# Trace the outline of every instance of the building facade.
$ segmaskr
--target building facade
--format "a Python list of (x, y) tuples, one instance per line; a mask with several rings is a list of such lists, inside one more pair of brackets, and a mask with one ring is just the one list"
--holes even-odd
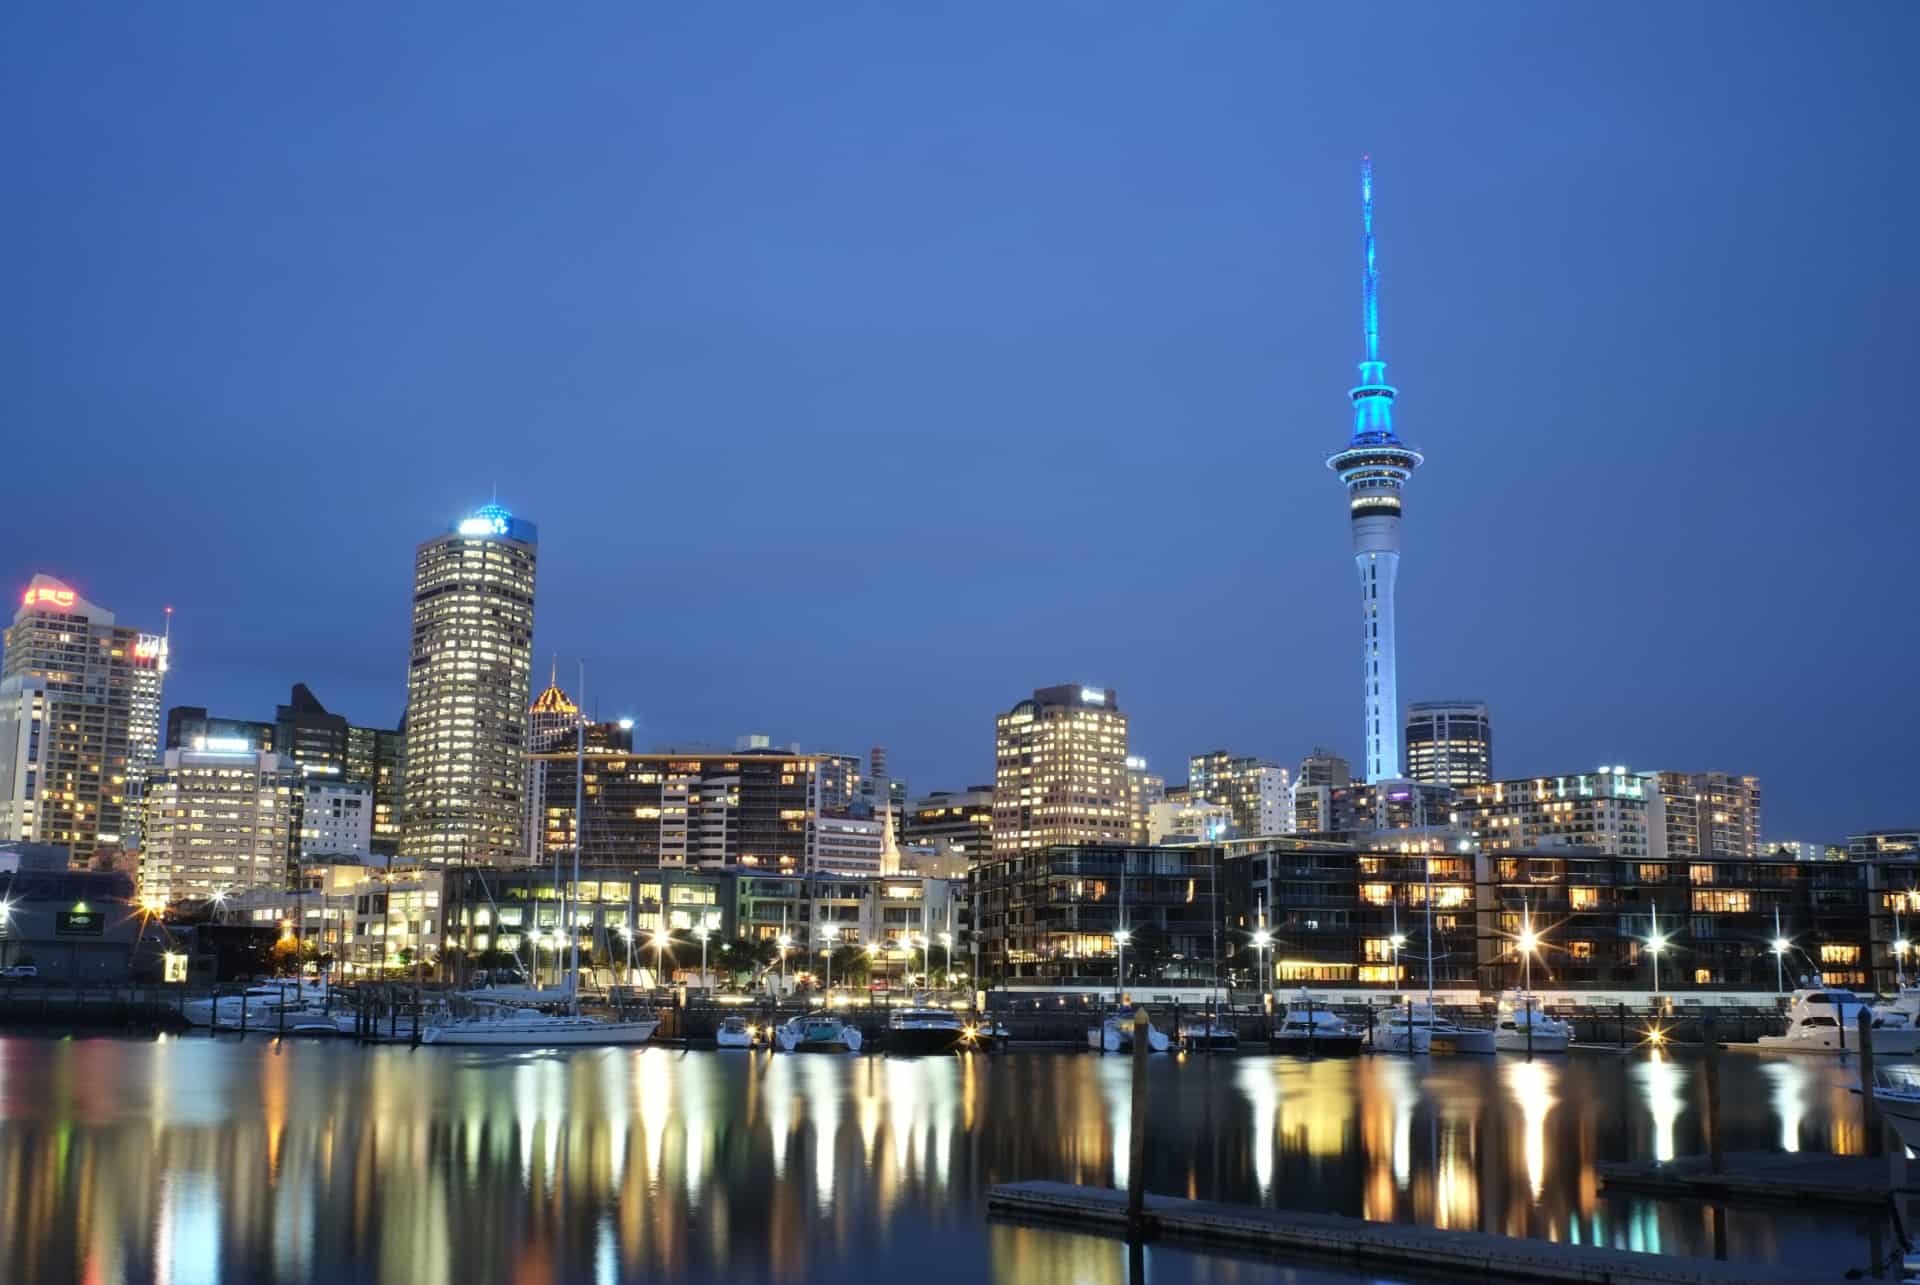
[(429, 863), (463, 862), (508, 863), (523, 855), (522, 818), (537, 554), (537, 528), (495, 504), (483, 507), (444, 535), (421, 544), (416, 551), (405, 751), (401, 855)]
[(1455, 786), (1486, 783), (1492, 780), (1490, 715), (1486, 703), (1469, 701), (1411, 702), (1407, 708), (1404, 731), (1406, 776), (1421, 783)]
[(1292, 833), (1293, 827), (1291, 786), (1287, 769), (1277, 764), (1220, 750), (1190, 757), (1188, 786), (1191, 800), (1222, 805), (1229, 809), (1234, 832), (1241, 836)]
[(1760, 855), (1760, 789), (1757, 777), (1714, 772), (1685, 772), (1661, 771), (1656, 776), (1665, 814), (1667, 855), (1675, 858), (1724, 856), (1752, 859)]
[(374, 809), (372, 789), (363, 783), (319, 775), (303, 775), (299, 853), (302, 860), (320, 856), (349, 856), (364, 859), (372, 855)]
[(1424, 457), (1399, 440), (1390, 417), (1396, 389), (1386, 382), (1379, 338), (1378, 281), (1373, 224), (1373, 193), (1370, 161), (1363, 160), (1362, 195), (1365, 270), (1363, 300), (1364, 359), (1359, 363), (1359, 384), (1348, 391), (1355, 418), (1349, 445), (1326, 460), (1348, 492), (1350, 534), (1360, 581), (1362, 606), (1363, 760), (1369, 782), (1398, 779), (1401, 775), (1396, 643), (1395, 591), (1401, 544), (1402, 490)]
[(937, 791), (909, 805), (905, 811), (901, 840), (908, 848), (930, 846), (942, 854), (949, 854), (969, 862), (983, 860), (992, 850), (993, 787), (989, 785), (975, 785), (958, 792)]
[(4, 656), (0, 658), (0, 839), (63, 846), (76, 866), (85, 866), (102, 850), (121, 851), (139, 839), (139, 820), (128, 815), (129, 805), (138, 806), (141, 784), (159, 740), (158, 717), (166, 651), (165, 638), (116, 624), (115, 616), (48, 575), (35, 575), (4, 635)]
[[(817, 868), (822, 833), (814, 823), (824, 816), (849, 816), (837, 784), (843, 766), (835, 756), (768, 750), (685, 752), (634, 754), (592, 749), (585, 759), (583, 861), (597, 866), (706, 867), (740, 866), (801, 873)], [(543, 863), (574, 850), (576, 758), (572, 752), (536, 755), (542, 798), (542, 832), (536, 859)], [(879, 850), (877, 827), (873, 834), (875, 857)]]
[(1137, 756), (1129, 756), (1126, 761), (1129, 797), (1129, 841), (1136, 846), (1148, 843), (1150, 808), (1166, 799), (1166, 783), (1164, 777), (1150, 773), (1147, 759)]
[(146, 844), (140, 859), (140, 893), (144, 899), (202, 901), (249, 888), (289, 887), (300, 849), (305, 777), (295, 762), (277, 754), (210, 741), (198, 747), (166, 750), (161, 765), (151, 773), (145, 801)]
[(1618, 857), (1664, 859), (1668, 856), (1664, 800), (1654, 773), (1633, 773), (1623, 766), (1610, 766), (1585, 774), (1490, 782), (1458, 789), (1451, 816), (1486, 852), (1531, 851), (1558, 845), (1587, 847)]
[(1039, 689), (997, 719), (993, 841), (995, 855), (1068, 843), (1126, 843), (1132, 826), (1127, 754), (1127, 721), (1112, 689), (1065, 685)]
[(1160, 802), (1150, 807), (1148, 827), (1150, 846), (1184, 842), (1213, 842), (1238, 833), (1232, 810), (1224, 804), (1190, 799), (1182, 802)]

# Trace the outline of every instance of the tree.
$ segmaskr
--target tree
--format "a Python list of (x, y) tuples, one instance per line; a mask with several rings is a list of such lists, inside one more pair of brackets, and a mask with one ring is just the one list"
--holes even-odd
[(870, 975), (870, 965), (871, 957), (865, 947), (857, 945), (845, 945), (834, 950), (832, 956), (833, 976), (837, 983), (852, 984), (857, 982), (864, 983)]
[(300, 970), (301, 956), (301, 943), (293, 936), (283, 936), (274, 942), (270, 955), (270, 969), (273, 974), (282, 976), (296, 973)]

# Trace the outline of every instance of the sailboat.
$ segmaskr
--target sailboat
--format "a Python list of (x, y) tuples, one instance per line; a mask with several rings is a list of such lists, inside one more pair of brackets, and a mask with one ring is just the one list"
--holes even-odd
[(1436, 1014), (1434, 1002), (1434, 967), (1433, 904), (1430, 855), (1423, 855), (1425, 878), (1427, 965), (1427, 997), (1424, 1003), (1409, 1002), (1400, 1009), (1388, 1015), (1384, 1033), (1379, 1040), (1379, 1047), (1386, 1051), (1418, 1054), (1430, 1053), (1493, 1054), (1496, 1050), (1495, 1031), (1460, 1025)]
[[(606, 1020), (581, 1014), (579, 1007), (579, 940), (568, 900), (561, 899), (562, 922), (572, 943), (566, 1013), (554, 1013), (471, 999), (463, 1007), (469, 1010), (431, 1023), (421, 1030), (421, 1044), (531, 1047), (631, 1045), (646, 1043), (660, 1025), (656, 1019)], [(574, 820), (573, 888), (577, 892), (580, 880), (580, 855), (584, 837), (584, 744), (585, 716), (583, 711), (576, 730), (576, 780)], [(584, 706), (584, 668), (582, 664), (581, 689)]]
[(1213, 972), (1210, 1000), (1211, 1015), (1204, 1014), (1181, 1022), (1178, 1033), (1182, 1046), (1189, 1051), (1235, 1052), (1239, 1048), (1239, 1037), (1236, 1028), (1229, 1022), (1220, 1020), (1219, 971), (1219, 923), (1220, 907), (1217, 895), (1217, 878), (1218, 856), (1217, 850), (1210, 861), (1210, 880), (1209, 897), (1211, 901)]

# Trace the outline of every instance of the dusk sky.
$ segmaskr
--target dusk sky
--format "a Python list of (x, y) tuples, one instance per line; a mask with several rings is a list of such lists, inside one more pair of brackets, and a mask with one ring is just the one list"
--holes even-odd
[(1384, 345), (1400, 434), (1428, 457), (1409, 487), (1399, 594), (1400, 697), (1489, 700), (1499, 776), (1584, 772), (1602, 764), (1758, 773), (1766, 838), (1840, 840), (1850, 829), (1920, 823), (1920, 523), (1908, 479), (1916, 328), (1917, 5), (1045, 5), (381, 6), (9, 6), (0, 15), (7, 307), (0, 311), (0, 394), (10, 468), (0, 582), (49, 572), (143, 627), (176, 607), (169, 701), (266, 718), (296, 680), (357, 721), (394, 723), (404, 700), (413, 547), (492, 495), (541, 527), (536, 681), (585, 657), (592, 708), (636, 717), (642, 744), (728, 743), (745, 730), (849, 753), (883, 742), (916, 793), (992, 779), (992, 718), (1041, 684), (1112, 685), (1154, 770), (1182, 780), (1187, 754), (1219, 747), (1293, 763), (1316, 743), (1360, 753), (1359, 605), (1341, 486), (1322, 461), (1346, 440), (1360, 341), (1359, 157), (1375, 161)]

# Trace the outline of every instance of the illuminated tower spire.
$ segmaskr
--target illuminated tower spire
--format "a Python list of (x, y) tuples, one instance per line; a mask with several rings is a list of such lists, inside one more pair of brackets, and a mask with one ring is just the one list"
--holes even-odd
[(1423, 456), (1402, 443), (1393, 430), (1391, 408), (1397, 391), (1387, 383), (1379, 343), (1378, 276), (1373, 219), (1373, 184), (1370, 158), (1362, 158), (1362, 205), (1364, 248), (1363, 305), (1364, 356), (1359, 364), (1360, 382), (1349, 393), (1355, 416), (1351, 442), (1327, 460), (1349, 492), (1352, 541), (1362, 592), (1365, 779), (1371, 781), (1398, 779), (1401, 774), (1395, 643), (1394, 598), (1400, 547), (1401, 492), (1406, 481), (1423, 462)]

